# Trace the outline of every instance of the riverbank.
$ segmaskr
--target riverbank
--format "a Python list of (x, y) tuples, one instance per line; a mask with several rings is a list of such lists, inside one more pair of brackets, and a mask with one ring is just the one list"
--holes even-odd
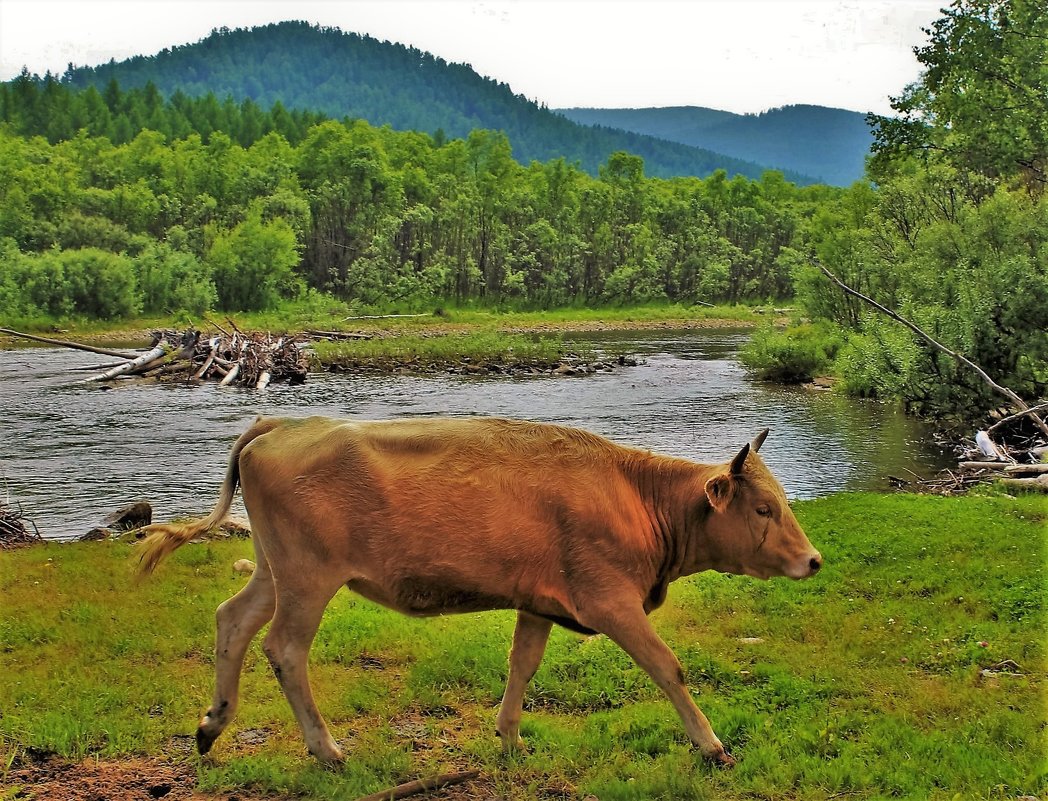
[[(583, 639), (557, 628), (528, 696), (522, 731), (532, 754), (505, 760), (491, 731), (505, 677), (512, 613), (490, 613), (423, 620), (404, 618), (342, 591), (330, 605), (311, 655), (314, 694), (351, 759), (338, 771), (323, 770), (306, 755), (294, 721), (256, 642), (248, 652), (239, 716), (206, 762), (192, 756), (192, 731), (211, 691), (214, 607), (245, 583), (231, 564), (252, 554), (248, 541), (221, 541), (184, 547), (142, 586), (132, 583), (133, 546), (118, 542), (47, 544), (0, 555), (0, 588), (6, 603), (0, 630), (0, 766), (0, 787), (31, 789), (42, 774), (97, 781), (100, 768), (158, 770), (196, 782), (196, 791), (246, 799), (300, 795), (346, 800), (420, 776), (476, 767), (480, 779), (436, 798), (578, 799), (788, 797), (803, 801), (832, 797), (1011, 798), (1043, 795), (1045, 632), (1045, 504), (1035, 497), (944, 498), (859, 493), (796, 503), (797, 515), (827, 563), (814, 580), (765, 582), (707, 573), (677, 582), (653, 622), (680, 658), (694, 694), (740, 763), (733, 772), (715, 771), (690, 751), (674, 711), (646, 676), (606, 637)], [(111, 796), (126, 801), (157, 797), (140, 781), (138, 795)], [(90, 759), (83, 773), (61, 766)]]
[[(430, 313), (405, 314), (359, 311), (331, 299), (323, 303), (309, 302), (288, 303), (274, 312), (226, 314), (217, 312), (199, 319), (181, 316), (112, 321), (90, 320), (50, 320), (24, 321), (14, 327), (29, 333), (41, 334), (88, 344), (116, 346), (140, 343), (154, 330), (227, 327), (231, 317), (241, 329), (294, 333), (311, 330), (340, 332), (378, 338), (411, 334), (422, 337), (483, 332), (506, 334), (544, 334), (624, 330), (677, 329), (732, 327), (753, 327), (775, 312), (770, 308), (742, 306), (689, 307), (674, 305), (596, 308), (573, 308), (548, 311), (525, 312), (472, 309), (439, 308)], [(0, 347), (22, 344), (0, 335)]]
[[(586, 375), (636, 363), (628, 353), (595, 354), (578, 346), (563, 343), (568, 334), (620, 331), (681, 330), (754, 327), (768, 310), (741, 306), (697, 307), (665, 306), (595, 309), (576, 308), (544, 312), (498, 312), (472, 309), (458, 310), (439, 309), (430, 314), (347, 314), (349, 307), (320, 308), (314, 305), (288, 304), (277, 312), (209, 317), (188, 324), (205, 332), (229, 332), (233, 325), (244, 331), (302, 333), (313, 340), (311, 369), (347, 372), (361, 371), (495, 375)], [(185, 330), (187, 323), (173, 318), (155, 318), (107, 324), (100, 321), (38, 325), (23, 333), (46, 335), (97, 347), (141, 347), (151, 342), (152, 332)], [(27, 340), (0, 335), (0, 348), (27, 344)]]

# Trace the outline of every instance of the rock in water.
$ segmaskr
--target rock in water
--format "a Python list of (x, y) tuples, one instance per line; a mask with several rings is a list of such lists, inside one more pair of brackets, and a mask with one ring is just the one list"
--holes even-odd
[(152, 509), (150, 504), (144, 500), (124, 507), (108, 515), (104, 521), (107, 526), (120, 530), (136, 529), (151, 524)]

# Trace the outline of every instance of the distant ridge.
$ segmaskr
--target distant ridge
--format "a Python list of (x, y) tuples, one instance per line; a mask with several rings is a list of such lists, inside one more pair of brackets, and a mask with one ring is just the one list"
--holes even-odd
[(814, 105), (791, 105), (757, 114), (743, 115), (701, 107), (674, 107), (627, 109), (567, 108), (558, 110), (568, 118), (583, 124), (609, 126), (719, 152), (731, 156), (813, 176), (824, 183), (845, 186), (861, 179), (873, 137), (862, 113)]
[[(626, 150), (644, 158), (646, 174), (657, 177), (706, 176), (718, 169), (756, 179), (771, 166), (677, 141), (669, 141), (639, 132), (583, 125), (514, 93), (508, 85), (479, 75), (468, 65), (451, 63), (418, 49), (301, 22), (284, 22), (248, 29), (218, 29), (199, 42), (165, 49), (159, 53), (91, 67), (70, 67), (61, 80), (79, 88), (94, 84), (100, 91), (114, 78), (123, 88), (140, 87), (151, 81), (166, 95), (179, 91), (194, 97), (212, 92), (219, 98), (229, 96), (238, 101), (249, 98), (265, 107), (279, 100), (286, 107), (320, 112), (336, 118), (351, 117), (401, 130), (418, 130), (440, 137), (464, 137), (477, 128), (501, 130), (508, 136), (516, 159), (524, 163), (563, 158), (594, 174), (615, 150)], [(788, 179), (802, 185), (817, 182), (811, 175), (792, 169), (782, 170)]]

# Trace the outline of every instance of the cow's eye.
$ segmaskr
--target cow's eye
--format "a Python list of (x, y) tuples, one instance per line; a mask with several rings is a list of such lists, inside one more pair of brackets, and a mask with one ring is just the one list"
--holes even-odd
[(755, 509), (758, 515), (766, 517), (770, 517), (772, 513), (771, 508), (765, 504), (761, 504)]

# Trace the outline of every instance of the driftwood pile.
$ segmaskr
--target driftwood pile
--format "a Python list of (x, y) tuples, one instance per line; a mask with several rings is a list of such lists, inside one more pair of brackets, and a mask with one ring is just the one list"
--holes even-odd
[(25, 518), (20, 509), (14, 509), (6, 502), (0, 500), (0, 549), (11, 549), (42, 542), (42, 537), (33, 522)]
[[(1030, 434), (1031, 425), (1023, 419), (1030, 414), (1005, 417), (986, 429), (976, 432), (973, 448), (970, 444), (960, 449), (960, 458), (956, 468), (943, 470), (933, 478), (925, 479), (915, 476), (911, 479), (888, 477), (894, 487), (945, 495), (962, 494), (979, 485), (994, 483), (1010, 490), (1048, 492), (1048, 446), (1040, 436)], [(1026, 431), (1021, 430), (1024, 422)]]
[(151, 377), (197, 381), (214, 380), (223, 386), (238, 384), (264, 390), (272, 382), (286, 381), (294, 385), (305, 382), (308, 368), (304, 352), (305, 339), (294, 335), (274, 336), (262, 332), (246, 333), (234, 328), (230, 333), (225, 331), (207, 338), (194, 328), (181, 333), (174, 331), (153, 331), (150, 348), (143, 354), (111, 366), (87, 381), (110, 381), (127, 377)]

